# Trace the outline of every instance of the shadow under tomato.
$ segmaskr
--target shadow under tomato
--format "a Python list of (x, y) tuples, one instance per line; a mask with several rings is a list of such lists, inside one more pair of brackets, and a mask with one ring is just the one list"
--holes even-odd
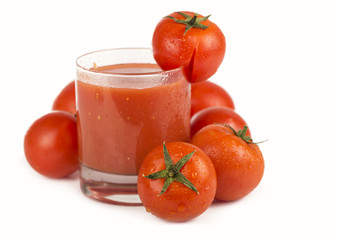
[(77, 181), (79, 178), (79, 171), (76, 171), (76, 172), (65, 178), (63, 179), (68, 180), (76, 181), (75, 180)]
[(223, 201), (215, 199), (214, 200), (212, 203), (210, 207), (217, 207), (229, 205), (235, 204), (241, 201), (243, 199), (240, 199), (232, 201)]

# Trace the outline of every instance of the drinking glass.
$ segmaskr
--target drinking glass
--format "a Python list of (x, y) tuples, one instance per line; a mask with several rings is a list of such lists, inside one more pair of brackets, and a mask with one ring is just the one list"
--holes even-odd
[(153, 58), (151, 49), (143, 48), (124, 48), (96, 51), (82, 55), (77, 60), (76, 99), (80, 170), (80, 183), (82, 191), (86, 196), (104, 202), (126, 205), (140, 205), (140, 200), (137, 194), (137, 176), (139, 167), (147, 153), (164, 142), (183, 141), (189, 141), (190, 135), (190, 85), (187, 81), (182, 68), (165, 71), (160, 69)]

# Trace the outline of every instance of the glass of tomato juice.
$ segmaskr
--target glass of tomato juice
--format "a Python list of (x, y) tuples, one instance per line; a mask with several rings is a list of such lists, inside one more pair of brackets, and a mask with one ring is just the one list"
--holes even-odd
[(161, 70), (154, 60), (151, 49), (143, 48), (124, 48), (97, 51), (80, 56), (77, 61), (76, 97), (80, 171), (80, 181), (82, 192), (88, 197), (105, 202), (126, 205), (139, 205), (140, 201), (137, 194), (137, 177), (139, 166), (148, 152), (164, 142), (181, 141), (188, 141), (190, 136), (190, 85), (184, 76), (182, 68), (166, 71)]

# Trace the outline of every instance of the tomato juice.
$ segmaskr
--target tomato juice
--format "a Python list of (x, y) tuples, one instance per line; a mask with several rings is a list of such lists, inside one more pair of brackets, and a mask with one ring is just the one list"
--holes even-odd
[(125, 175), (136, 175), (141, 162), (149, 151), (166, 141), (188, 141), (190, 136), (190, 86), (180, 69), (164, 72), (155, 64), (128, 63), (93, 67), (88, 70), (89, 74), (78, 72), (77, 86), (78, 134), (80, 162), (90, 168), (102, 172)]

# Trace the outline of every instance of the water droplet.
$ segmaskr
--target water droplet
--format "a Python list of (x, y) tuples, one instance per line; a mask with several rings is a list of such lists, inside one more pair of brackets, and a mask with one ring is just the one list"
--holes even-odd
[(192, 179), (196, 179), (198, 174), (197, 172), (193, 172), (191, 175), (191, 177)]
[(169, 212), (170, 215), (175, 215), (176, 213), (176, 212), (172, 210), (170, 211)]
[(181, 203), (180, 203), (177, 208), (178, 211), (181, 212), (185, 211), (186, 207), (185, 204)]

